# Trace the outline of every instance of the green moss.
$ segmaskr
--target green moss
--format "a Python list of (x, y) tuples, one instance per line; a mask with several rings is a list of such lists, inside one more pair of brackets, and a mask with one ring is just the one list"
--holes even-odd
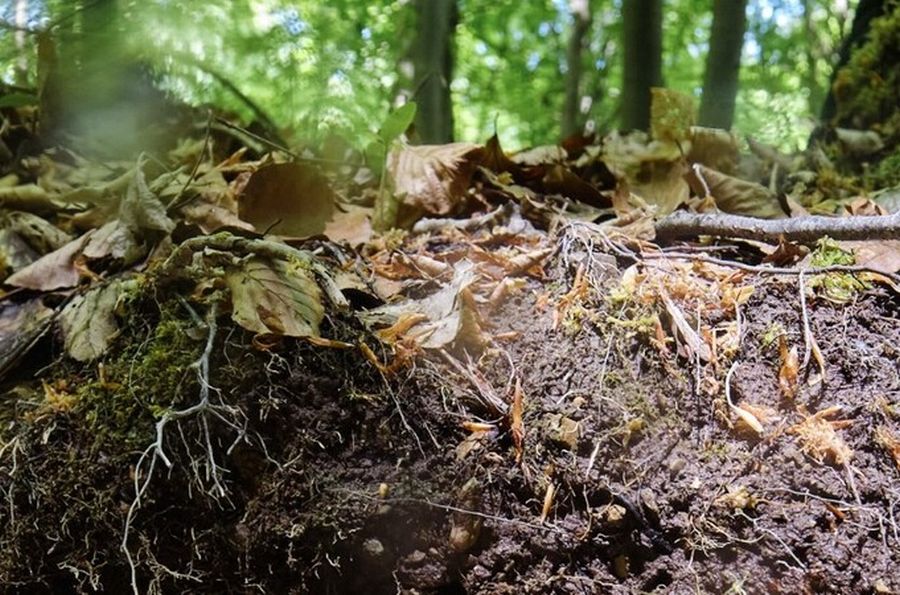
[(779, 337), (786, 334), (784, 327), (778, 322), (772, 322), (761, 339), (761, 346), (766, 349), (777, 341)]
[(121, 349), (118, 354), (111, 355), (94, 373), (75, 388), (76, 401), (71, 413), (81, 418), (84, 425), (95, 437), (94, 446), (99, 448), (109, 441), (115, 443), (117, 448), (145, 446), (151, 438), (155, 421), (165, 410), (196, 395), (197, 385), (192, 365), (199, 356), (203, 340), (191, 338), (196, 329), (185, 313), (172, 309), (163, 309), (160, 319), (147, 335), (127, 337), (127, 333), (113, 346)]
[(836, 124), (845, 127), (876, 130), (889, 140), (897, 140), (900, 135), (900, 112), (897, 108), (897, 99), (900, 95), (900, 71), (895, 66), (900, 60), (900, 6), (896, 6), (887, 15), (873, 21), (867, 41), (854, 52), (847, 65), (836, 74), (834, 89), (837, 105)]
[(873, 169), (870, 175), (871, 185), (873, 188), (878, 189), (900, 185), (900, 149), (893, 153), (878, 163)]
[[(844, 303), (850, 301), (858, 292), (867, 289), (870, 285), (866, 282), (860, 281), (855, 275), (835, 272), (817, 275), (810, 279), (808, 283), (809, 288), (817, 291), (820, 296), (837, 303)], [(817, 242), (817, 246), (811, 255), (811, 265), (817, 268), (838, 265), (855, 265), (855, 256), (850, 252), (845, 250), (835, 241), (825, 236)]]

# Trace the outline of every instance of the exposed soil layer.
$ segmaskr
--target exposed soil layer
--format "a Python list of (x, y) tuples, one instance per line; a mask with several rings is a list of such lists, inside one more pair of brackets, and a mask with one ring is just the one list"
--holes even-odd
[[(135, 468), (148, 476), (140, 457), (153, 442), (161, 409), (182, 410), (197, 402), (200, 386), (191, 363), (201, 357), (210, 329), (194, 323), (163, 290), (142, 306), (101, 372), (60, 363), (37, 371), (47, 386), (23, 378), (6, 388), (3, 436), (0, 466), (0, 580), (7, 592), (128, 592), (133, 560), (138, 587), (160, 592), (433, 593), (714, 593), (900, 592), (899, 469), (880, 436), (900, 434), (900, 298), (881, 286), (869, 288), (844, 305), (813, 298), (806, 303), (810, 328), (825, 360), (822, 380), (813, 357), (801, 374), (799, 394), (786, 400), (779, 387), (780, 354), (771, 332), (779, 327), (804, 356), (803, 320), (796, 279), (761, 279), (741, 310), (740, 345), (731, 359), (705, 363), (700, 374), (694, 361), (614, 322), (621, 313), (608, 297), (622, 275), (612, 258), (597, 254), (602, 273), (577, 325), (555, 325), (552, 306), (572, 285), (576, 268), (561, 257), (549, 262), (545, 280), (534, 279), (491, 318), (496, 341), (479, 360), (468, 361), (461, 352), (427, 352), (396, 375), (385, 377), (356, 349), (343, 350), (287, 341), (264, 352), (249, 348), (250, 337), (219, 320), (209, 367), (217, 413), (172, 421), (163, 447), (172, 467), (160, 458), (137, 506)], [(837, 404), (830, 427), (852, 454), (845, 462), (809, 451), (796, 429), (803, 419)], [(524, 437), (520, 461), (510, 425), (492, 417), (481, 396), (488, 385), (507, 402), (521, 385)], [(181, 320), (171, 366), (139, 366), (152, 349), (160, 326), (174, 318)], [(762, 436), (735, 422), (722, 387), (734, 361), (730, 398), (766, 412)], [(353, 319), (333, 318), (324, 335), (350, 343), (368, 335)], [(47, 406), (47, 387), (79, 399)], [(117, 424), (107, 433), (96, 432), (97, 415)], [(493, 423), (492, 429), (474, 432), (462, 422)], [(390, 358), (367, 339), (380, 358)]]

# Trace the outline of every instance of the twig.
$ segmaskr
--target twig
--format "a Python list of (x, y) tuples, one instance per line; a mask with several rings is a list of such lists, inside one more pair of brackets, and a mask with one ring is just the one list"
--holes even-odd
[(888, 273), (870, 267), (855, 265), (833, 265), (805, 269), (754, 265), (712, 257), (702, 254), (671, 252), (636, 252), (612, 241), (604, 229), (595, 224), (580, 222), (572, 222), (569, 226), (581, 226), (599, 235), (608, 249), (618, 256), (631, 259), (639, 263), (648, 260), (687, 260), (717, 265), (763, 275), (783, 276), (812, 275), (832, 273), (843, 273), (850, 274), (869, 273), (881, 276), (890, 280), (900, 288), (900, 274)]
[(894, 239), (900, 236), (900, 213), (883, 216), (830, 217), (822, 216), (804, 216), (793, 218), (772, 220), (718, 213), (691, 213), (684, 211), (677, 211), (656, 222), (657, 239), (668, 240), (701, 235), (765, 241), (777, 241), (782, 237), (788, 241), (814, 243), (825, 235), (837, 240), (853, 240)]

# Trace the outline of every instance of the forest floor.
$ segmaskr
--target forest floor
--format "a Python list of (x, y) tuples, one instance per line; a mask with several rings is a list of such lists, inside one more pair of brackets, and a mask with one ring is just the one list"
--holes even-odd
[[(900, 593), (900, 296), (890, 242), (761, 242), (708, 237), (699, 241), (652, 241), (653, 220), (636, 207), (582, 204), (559, 196), (599, 197), (533, 156), (517, 160), (519, 186), (495, 177), (514, 163), (486, 165), (466, 179), (463, 194), (477, 201), (448, 219), (416, 213), (411, 231), (359, 235), (361, 206), (346, 207), (323, 232), (265, 235), (259, 231), (291, 221), (292, 213), (258, 201), (280, 201), (286, 184), (301, 184), (313, 202), (324, 184), (307, 170), (276, 170), (283, 164), (226, 156), (201, 167), (210, 133), (171, 175), (138, 160), (124, 181), (102, 168), (103, 184), (78, 177), (90, 168), (71, 155), (52, 154), (54, 187), (43, 162), (41, 191), (0, 190), (8, 206), (34, 212), (61, 234), (88, 229), (76, 238), (61, 238), (23, 265), (11, 264), (0, 317), (3, 393), (0, 399), (0, 579), (6, 592), (587, 593)], [(450, 185), (435, 182), (432, 155), (417, 165), (429, 193), (451, 196)], [(30, 218), (28, 226), (9, 226), (26, 244), (56, 233)], [(880, 266), (860, 264), (863, 248), (881, 254)], [(255, 214), (226, 201), (253, 195)], [(596, 169), (570, 166), (596, 187)], [(93, 205), (83, 220), (70, 211), (75, 203)], [(252, 181), (267, 170), (290, 179)], [(305, 226), (312, 215), (304, 210), (294, 223)], [(124, 196), (110, 209), (111, 187)]]

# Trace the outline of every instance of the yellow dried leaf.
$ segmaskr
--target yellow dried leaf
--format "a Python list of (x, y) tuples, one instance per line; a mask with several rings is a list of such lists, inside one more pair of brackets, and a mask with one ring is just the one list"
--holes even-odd
[(525, 431), (523, 417), (524, 397), (520, 382), (517, 378), (514, 391), (513, 402), (510, 411), (510, 429), (516, 453), (516, 463), (521, 462), (524, 449), (524, 443)]
[(782, 334), (779, 338), (779, 350), (781, 362), (778, 379), (782, 395), (787, 399), (791, 399), (795, 398), (798, 388), (799, 359), (796, 345), (788, 350), (786, 337)]
[(753, 413), (742, 407), (732, 404), (731, 409), (740, 419), (745, 425), (759, 435), (764, 434), (764, 428), (762, 424)]
[(555, 485), (552, 483), (548, 483), (545, 493), (540, 520), (541, 523), (545, 522), (551, 511), (555, 499), (556, 489)]

